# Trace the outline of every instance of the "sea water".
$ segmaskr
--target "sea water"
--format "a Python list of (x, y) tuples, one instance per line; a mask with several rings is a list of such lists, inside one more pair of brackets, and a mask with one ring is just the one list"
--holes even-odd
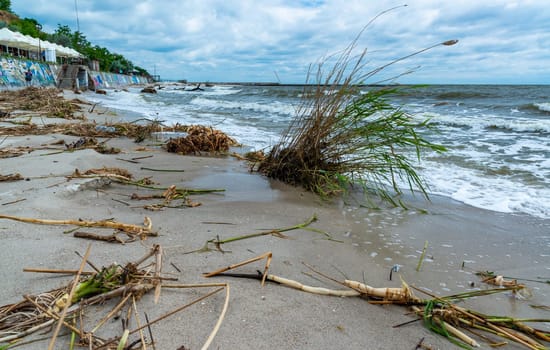
[[(526, 214), (541, 218), (550, 218), (550, 86), (490, 85), (436, 85), (423, 87), (408, 88), (391, 98), (391, 103), (409, 112), (419, 121), (429, 118), (435, 127), (433, 130), (419, 130), (423, 137), (434, 143), (446, 146), (447, 153), (424, 153), (416, 167), (428, 185), (430, 193), (445, 196), (476, 207), (507, 213)], [(294, 116), (303, 94), (303, 86), (214, 85), (195, 92), (182, 85), (168, 84), (156, 94), (141, 94), (139, 87), (123, 91), (111, 91), (106, 95), (89, 94), (87, 98), (106, 107), (132, 112), (136, 117), (161, 120), (165, 125), (180, 124), (199, 124), (212, 126), (223, 131), (251, 149), (267, 150), (277, 142)]]

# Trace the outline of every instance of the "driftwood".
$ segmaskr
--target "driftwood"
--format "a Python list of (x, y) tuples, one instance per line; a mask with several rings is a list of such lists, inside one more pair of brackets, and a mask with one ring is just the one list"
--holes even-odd
[(6, 219), (29, 223), (49, 225), (71, 225), (85, 227), (97, 227), (114, 229), (125, 232), (130, 235), (138, 235), (141, 239), (145, 239), (148, 236), (157, 236), (156, 232), (152, 231), (152, 223), (149, 217), (145, 217), (144, 221), (144, 225), (136, 225), (117, 222), (113, 220), (88, 221), (84, 220), (54, 220), (30, 218), (13, 216), (0, 214), (0, 219)]
[(16, 174), (0, 175), (0, 182), (5, 182), (18, 181), (23, 180), (23, 177), (18, 173), (14, 173)]

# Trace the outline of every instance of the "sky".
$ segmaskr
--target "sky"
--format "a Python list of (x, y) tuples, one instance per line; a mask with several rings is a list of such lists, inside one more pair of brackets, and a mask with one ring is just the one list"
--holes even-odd
[[(388, 79), (397, 83), (442, 84), (550, 84), (550, 8), (548, 0), (413, 0), (407, 1), (379, 0), (50, 0), (11, 0), (12, 11), (22, 17), (34, 18), (43, 25), (43, 31), (53, 33), (59, 24), (69, 26), (73, 31), (80, 30), (92, 44), (106, 47), (110, 52), (122, 54), (136, 65), (167, 80), (185, 79), (197, 82), (259, 82), (306, 83), (309, 71), (315, 71), (317, 62), (326, 62), (350, 45), (366, 25), (365, 30), (357, 40), (356, 54), (366, 50), (364, 70), (369, 71), (418, 51), (435, 45), (432, 49), (393, 64), (373, 76), (368, 82), (373, 83)], [(437, 45), (452, 38), (460, 41), (454, 46)], [(326, 64), (323, 73), (332, 67)]]

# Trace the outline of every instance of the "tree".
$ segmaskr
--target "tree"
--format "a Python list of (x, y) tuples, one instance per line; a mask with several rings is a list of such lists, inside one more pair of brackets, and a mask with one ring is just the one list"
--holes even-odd
[(9, 0), (0, 0), (0, 10), (6, 11), (12, 13), (11, 6), (11, 1)]

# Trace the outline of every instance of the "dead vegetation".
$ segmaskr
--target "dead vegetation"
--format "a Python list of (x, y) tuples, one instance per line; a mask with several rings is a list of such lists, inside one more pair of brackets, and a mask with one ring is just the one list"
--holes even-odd
[[(127, 349), (155, 347), (151, 325), (158, 323), (225, 289), (226, 295), (223, 308), (209, 336), (205, 341), (203, 349), (207, 348), (215, 336), (222, 322), (229, 303), (229, 285), (222, 283), (199, 284), (191, 285), (167, 283), (178, 279), (163, 275), (162, 268), (163, 263), (162, 248), (155, 244), (142, 258), (123, 266), (115, 263), (105, 265), (101, 269), (89, 261), (90, 245), (84, 256), (79, 269), (73, 270), (39, 269), (31, 268), (25, 271), (44, 273), (75, 274), (72, 282), (61, 288), (33, 295), (25, 295), (22, 301), (0, 307), (0, 348), (5, 349), (12, 346), (24, 344), (24, 339), (32, 336), (39, 332), (50, 331), (48, 350), (55, 348), (61, 329), (67, 329), (72, 333), (71, 350), (76, 346), (92, 349)], [(160, 303), (161, 288), (182, 289), (214, 288), (213, 291), (197, 296), (190, 302), (175, 308), (171, 311), (152, 320), (140, 314), (137, 302), (147, 293), (154, 291), (154, 304)], [(123, 331), (117, 336), (107, 338), (103, 334), (108, 322), (122, 314)], [(90, 315), (91, 309), (105, 307), (107, 300), (118, 300), (113, 309), (108, 312), (99, 320), (94, 320)], [(88, 263), (95, 271), (83, 271)]]
[[(469, 299), (507, 292), (518, 292), (526, 287), (515, 283), (499, 288), (473, 291), (444, 297), (439, 297), (421, 289), (409, 286), (403, 281), (401, 287), (373, 287), (361, 282), (347, 279), (342, 281), (337, 280), (322, 273), (305, 264), (311, 270), (318, 276), (339, 284), (345, 288), (335, 289), (305, 285), (297, 281), (267, 273), (272, 259), (272, 253), (268, 252), (247, 260), (204, 274), (204, 277), (225, 276), (243, 278), (251, 278), (261, 280), (262, 287), (267, 282), (273, 282), (291, 288), (310, 293), (329, 296), (348, 297), (359, 297), (370, 303), (386, 305), (390, 304), (408, 306), (412, 311), (412, 315), (417, 316), (416, 320), (421, 320), (430, 330), (447, 338), (454, 344), (466, 349), (480, 346), (480, 342), (472, 337), (485, 341), (491, 346), (502, 346), (511, 341), (533, 350), (541, 350), (548, 349), (543, 342), (550, 342), (550, 332), (530, 326), (526, 323), (543, 324), (550, 321), (550, 319), (522, 319), (505, 316), (486, 315), (476, 310), (471, 310), (457, 304), (459, 302), (463, 303)], [(267, 259), (263, 272), (258, 271), (252, 274), (226, 272), (262, 259)], [(413, 289), (430, 297), (426, 299), (419, 298), (413, 293)], [(399, 327), (412, 321), (408, 321), (402, 324), (393, 327)]]
[(223, 153), (228, 151), (231, 146), (236, 146), (238, 143), (226, 134), (221, 131), (210, 127), (198, 125), (193, 125), (186, 128), (187, 136), (178, 138), (171, 139), (167, 142), (165, 147), (168, 152), (183, 154), (192, 154), (199, 155), (203, 153)]
[(75, 116), (75, 112), (82, 110), (80, 104), (87, 103), (80, 100), (67, 100), (63, 98), (60, 90), (52, 88), (29, 87), (19, 90), (8, 90), (0, 92), (0, 105), (4, 114), (12, 116), (14, 111), (29, 111), (38, 112), (42, 115), (50, 117), (57, 117), (67, 119), (83, 119), (83, 116)]

